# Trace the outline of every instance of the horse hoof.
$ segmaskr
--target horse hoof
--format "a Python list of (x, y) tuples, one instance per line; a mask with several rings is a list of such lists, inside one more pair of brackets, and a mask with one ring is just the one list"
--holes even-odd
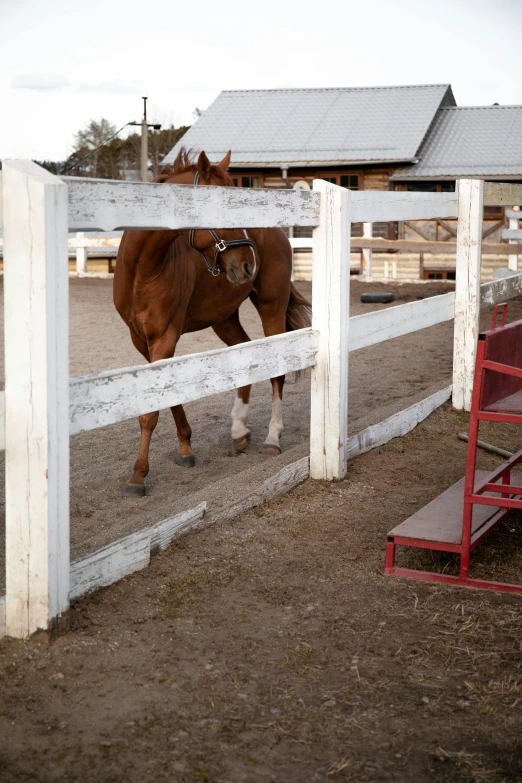
[(189, 456), (185, 456), (175, 455), (175, 462), (178, 466), (185, 467), (195, 467), (196, 459), (194, 455)]
[(241, 453), (245, 451), (249, 444), (251, 440), (251, 435), (249, 431), (245, 436), (233, 440), (234, 445), (236, 453)]
[(131, 497), (144, 497), (146, 494), (146, 489), (145, 485), (138, 485), (127, 483), (124, 488), (124, 495)]
[(270, 444), (263, 444), (261, 451), (262, 454), (268, 456), (276, 456), (281, 454), (281, 449), (279, 446)]

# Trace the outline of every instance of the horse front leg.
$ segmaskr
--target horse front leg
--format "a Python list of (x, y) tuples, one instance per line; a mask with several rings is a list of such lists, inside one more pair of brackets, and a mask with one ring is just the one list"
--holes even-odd
[(146, 414), (139, 417), (140, 430), (141, 434), (139, 451), (132, 476), (126, 485), (124, 491), (126, 495), (142, 497), (146, 494), (145, 478), (149, 472), (149, 462), (148, 458), (152, 434), (157, 424), (159, 417), (159, 411)]
[[(140, 432), (140, 445), (132, 476), (125, 486), (124, 493), (129, 496), (142, 497), (146, 494), (145, 478), (149, 472), (149, 453), (151, 439), (159, 418), (159, 411), (149, 413), (139, 416)], [(172, 357), (179, 337), (178, 332), (170, 331), (149, 345), (131, 330), (131, 337), (135, 346), (149, 362)]]
[(176, 455), (175, 459), (176, 465), (184, 467), (193, 467), (196, 461), (194, 453), (191, 446), (191, 439), (192, 431), (187, 419), (182, 405), (172, 406), (171, 410), (176, 426), (179, 443), (178, 455)]

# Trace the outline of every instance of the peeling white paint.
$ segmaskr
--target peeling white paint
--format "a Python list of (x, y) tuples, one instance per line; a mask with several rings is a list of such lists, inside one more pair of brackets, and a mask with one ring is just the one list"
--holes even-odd
[(107, 231), (126, 228), (173, 229), (212, 228), (216, 229), (237, 228), (256, 228), (280, 226), (316, 226), (319, 219), (319, 195), (310, 191), (276, 190), (129, 182), (85, 179), (65, 178), (69, 187), (69, 230), (74, 231), (102, 230)]
[(74, 434), (132, 418), (145, 413), (163, 409), (243, 386), (314, 365), (318, 339), (317, 331), (308, 328), (235, 346), (113, 371), (71, 380), (70, 385), (70, 433)]

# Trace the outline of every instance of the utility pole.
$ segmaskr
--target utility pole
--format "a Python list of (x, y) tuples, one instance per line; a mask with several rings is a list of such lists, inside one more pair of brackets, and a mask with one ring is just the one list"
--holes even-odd
[(148, 128), (146, 112), (147, 113), (146, 105), (147, 103), (147, 97), (143, 97), (144, 105), (144, 111), (141, 126), (141, 182), (148, 182)]
[(134, 126), (141, 126), (141, 144), (140, 167), (140, 179), (144, 182), (148, 182), (148, 127), (151, 127), (155, 130), (161, 130), (161, 124), (155, 123), (147, 123), (147, 97), (143, 96), (142, 98), (144, 102), (143, 118), (141, 122), (134, 121), (127, 123), (127, 125)]

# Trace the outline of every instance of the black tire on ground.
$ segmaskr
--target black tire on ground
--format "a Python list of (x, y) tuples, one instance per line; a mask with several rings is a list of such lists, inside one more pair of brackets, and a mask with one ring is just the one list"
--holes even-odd
[(361, 294), (360, 299), (361, 303), (390, 303), (394, 301), (395, 297), (394, 293), (390, 292), (376, 292), (372, 293), (365, 293)]

